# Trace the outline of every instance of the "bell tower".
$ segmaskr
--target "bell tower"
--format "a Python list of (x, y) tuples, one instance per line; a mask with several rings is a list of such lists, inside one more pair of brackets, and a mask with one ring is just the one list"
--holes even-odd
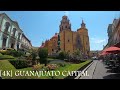
[(60, 32), (64, 30), (71, 30), (71, 25), (67, 16), (65, 14), (62, 18), (59, 28), (59, 30)]
[(81, 29), (82, 28), (86, 28), (86, 25), (82, 19)]

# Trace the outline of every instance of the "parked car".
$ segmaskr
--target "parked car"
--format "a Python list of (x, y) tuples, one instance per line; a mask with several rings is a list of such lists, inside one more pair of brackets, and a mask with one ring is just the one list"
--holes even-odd
[(94, 60), (98, 60), (99, 59), (95, 56), (91, 58)]

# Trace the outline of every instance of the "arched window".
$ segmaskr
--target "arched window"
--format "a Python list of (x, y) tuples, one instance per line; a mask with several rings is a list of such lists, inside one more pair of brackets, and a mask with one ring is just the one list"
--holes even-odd
[(18, 33), (18, 41), (20, 38), (21, 33)]
[(67, 28), (67, 26), (64, 27)]
[(16, 28), (13, 28), (13, 36), (15, 36), (16, 30)]
[(7, 33), (10, 26), (10, 24), (11, 23), (7, 22), (5, 24), (5, 32)]

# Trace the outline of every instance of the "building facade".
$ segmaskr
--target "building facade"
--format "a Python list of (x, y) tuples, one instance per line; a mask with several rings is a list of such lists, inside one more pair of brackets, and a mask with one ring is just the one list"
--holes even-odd
[[(24, 35), (24, 34), (22, 30), (20, 28), (17, 22), (12, 20), (4, 13), (0, 14), (0, 49), (5, 49), (10, 48), (17, 49), (15, 50), (21, 49), (22, 45), (26, 45), (27, 42), (28, 44), (29, 43), (31, 42), (26, 38), (25, 39), (25, 41), (26, 43), (24, 43), (22, 42), (24, 42), (23, 38), (27, 36)], [(28, 49), (31, 48), (32, 45), (30, 44), (28, 45)], [(23, 47), (22, 49), (24, 49)]]
[(81, 27), (76, 31), (72, 31), (71, 26), (71, 24), (67, 16), (64, 15), (62, 18), (61, 23), (60, 21), (59, 32), (58, 34), (56, 33), (50, 40), (46, 40), (45, 43), (43, 43), (41, 47), (45, 47), (49, 49), (48, 50), (49, 54), (56, 53), (58, 49), (58, 35), (60, 36), (60, 50), (63, 51), (67, 52), (71, 54), (77, 50), (78, 48), (82, 53), (84, 55), (88, 55), (88, 57), (90, 53), (90, 49), (89, 38), (88, 31), (83, 20), (82, 21)]
[(120, 43), (120, 18), (118, 19), (114, 19), (112, 24), (109, 24), (107, 32), (108, 34), (108, 42), (106, 46), (105, 45), (104, 49), (117, 44), (118, 43)]
[(26, 51), (31, 49), (32, 47), (31, 41), (23, 34), (22, 34), (21, 47), (21, 49), (24, 49)]

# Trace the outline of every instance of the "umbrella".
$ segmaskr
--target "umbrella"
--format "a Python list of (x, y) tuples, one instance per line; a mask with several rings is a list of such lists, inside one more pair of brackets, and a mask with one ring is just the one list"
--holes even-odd
[(120, 48), (115, 46), (112, 46), (104, 50), (104, 52), (112, 53), (116, 54), (120, 52)]
[(109, 54), (109, 52), (104, 51), (99, 55), (102, 56)]

